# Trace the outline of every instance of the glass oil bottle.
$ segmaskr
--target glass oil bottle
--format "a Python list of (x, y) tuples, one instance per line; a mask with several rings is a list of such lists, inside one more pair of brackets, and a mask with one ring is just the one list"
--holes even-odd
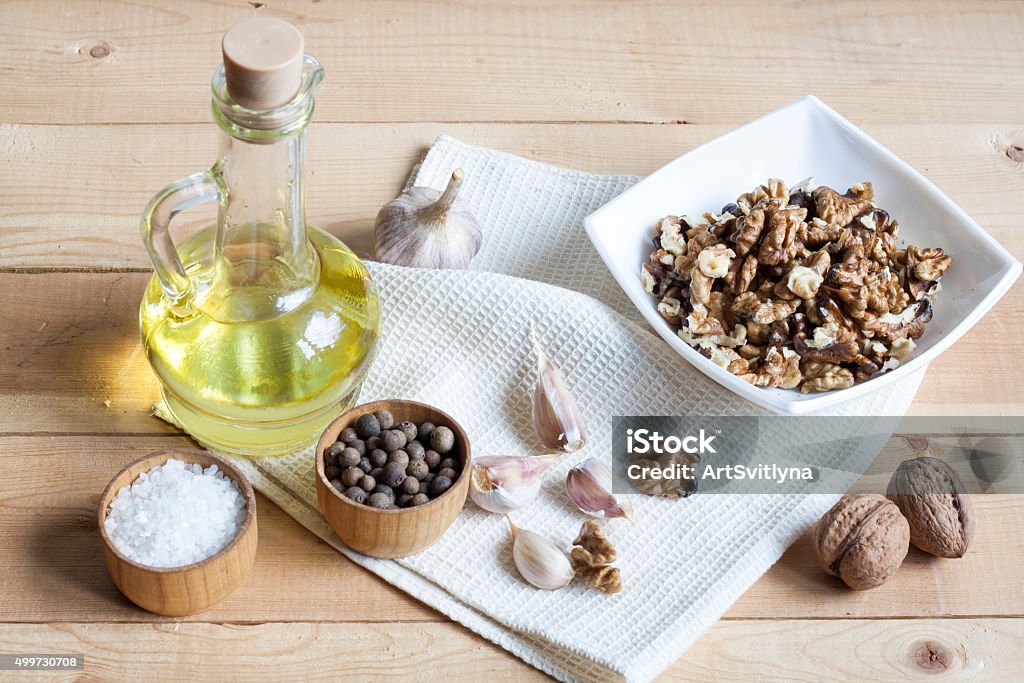
[[(212, 168), (174, 182), (153, 198), (141, 220), (141, 233), (155, 269), (140, 307), (141, 340), (171, 414), (191, 434), (210, 448), (253, 457), (288, 453), (308, 445), (336, 415), (353, 405), (376, 351), (381, 315), (375, 286), (361, 261), (341, 241), (305, 223), (303, 184), (306, 128), (314, 111), (313, 93), (324, 73), (317, 61), (304, 53), (301, 33), (288, 23), (272, 18), (253, 18), (235, 25), (224, 37), (224, 62), (213, 78), (213, 116), (222, 133), (219, 156)], [(175, 246), (167, 228), (177, 212), (203, 202), (218, 202), (218, 222)]]

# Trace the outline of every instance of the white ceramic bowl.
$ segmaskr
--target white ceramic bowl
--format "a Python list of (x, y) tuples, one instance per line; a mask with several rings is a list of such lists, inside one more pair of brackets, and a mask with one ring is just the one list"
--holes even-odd
[[(587, 234), (624, 291), (663, 338), (701, 372), (746, 399), (779, 413), (802, 414), (826, 408), (877, 390), (924, 367), (974, 325), (1012, 285), (1021, 272), (1021, 265), (946, 195), (914, 169), (812, 95), (808, 96), (690, 151), (639, 182), (585, 219)], [(901, 242), (941, 247), (954, 258), (934, 304), (934, 315), (909, 362), (848, 389), (812, 394), (792, 390), (756, 388), (707, 360), (678, 337), (674, 329), (658, 314), (655, 299), (643, 290), (639, 274), (650, 253), (655, 223), (665, 215), (698, 214), (716, 210), (773, 176), (793, 185), (813, 175), (819, 185), (830, 185), (841, 192), (856, 182), (871, 181), (875, 191), (875, 202), (899, 222)]]

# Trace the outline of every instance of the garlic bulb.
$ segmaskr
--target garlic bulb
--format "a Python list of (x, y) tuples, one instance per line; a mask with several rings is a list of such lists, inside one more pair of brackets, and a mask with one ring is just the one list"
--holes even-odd
[(547, 449), (568, 452), (577, 451), (585, 445), (587, 438), (587, 431), (578, 407), (574, 399), (567, 389), (557, 366), (544, 352), (538, 344), (531, 324), (530, 333), (537, 359), (537, 380), (534, 393), (533, 414), (533, 425), (540, 440)]
[(382, 207), (375, 220), (375, 259), (381, 262), (403, 266), (442, 269), (465, 269), (480, 248), (482, 239), (481, 227), (466, 205), (457, 196), (464, 177), (463, 170), (456, 168), (443, 194), (429, 187), (412, 187)]
[(471, 469), (469, 496), (478, 505), (487, 511), (504, 514), (530, 504), (538, 495), (544, 472), (557, 459), (558, 453), (536, 456), (487, 456), (473, 459)]
[(521, 529), (514, 524), (511, 519), (507, 518), (513, 540), (513, 560), (521, 576), (533, 586), (546, 590), (555, 590), (563, 587), (571, 581), (575, 573), (569, 557), (551, 541), (537, 533)]
[(583, 512), (595, 517), (609, 519), (623, 517), (633, 522), (633, 506), (629, 498), (615, 496), (612, 492), (612, 471), (603, 461), (591, 458), (586, 460), (569, 470), (566, 477), (565, 487), (570, 500)]

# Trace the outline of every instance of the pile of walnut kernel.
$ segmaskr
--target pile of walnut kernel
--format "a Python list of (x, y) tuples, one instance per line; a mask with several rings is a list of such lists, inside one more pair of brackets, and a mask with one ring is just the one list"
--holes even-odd
[(940, 248), (898, 247), (898, 223), (874, 203), (871, 183), (857, 184), (843, 194), (809, 180), (789, 190), (781, 180), (772, 179), (723, 208), (721, 215), (706, 213), (702, 219), (667, 215), (656, 226), (655, 248), (640, 274), (645, 289), (658, 299), (658, 311), (671, 325), (679, 326), (678, 336), (712, 361), (757, 387), (797, 388), (806, 393), (847, 388), (880, 372), (893, 369), (908, 357), (932, 316), (931, 297), (939, 291), (939, 281), (953, 260)]

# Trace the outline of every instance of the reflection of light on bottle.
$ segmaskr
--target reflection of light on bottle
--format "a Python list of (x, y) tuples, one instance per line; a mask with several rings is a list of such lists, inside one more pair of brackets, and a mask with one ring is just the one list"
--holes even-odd
[(308, 360), (312, 359), (316, 354), (316, 350), (312, 348), (308, 342), (304, 339), (300, 339), (297, 343), (297, 346), (302, 353), (304, 357)]
[(278, 299), (276, 307), (278, 312), (285, 313), (294, 309), (306, 301), (310, 295), (310, 288), (307, 287), (290, 292), (282, 296)]
[(341, 334), (343, 323), (337, 314), (332, 312), (326, 315), (321, 311), (316, 311), (311, 316), (304, 334), (304, 340), (317, 349), (324, 349), (333, 345)]

